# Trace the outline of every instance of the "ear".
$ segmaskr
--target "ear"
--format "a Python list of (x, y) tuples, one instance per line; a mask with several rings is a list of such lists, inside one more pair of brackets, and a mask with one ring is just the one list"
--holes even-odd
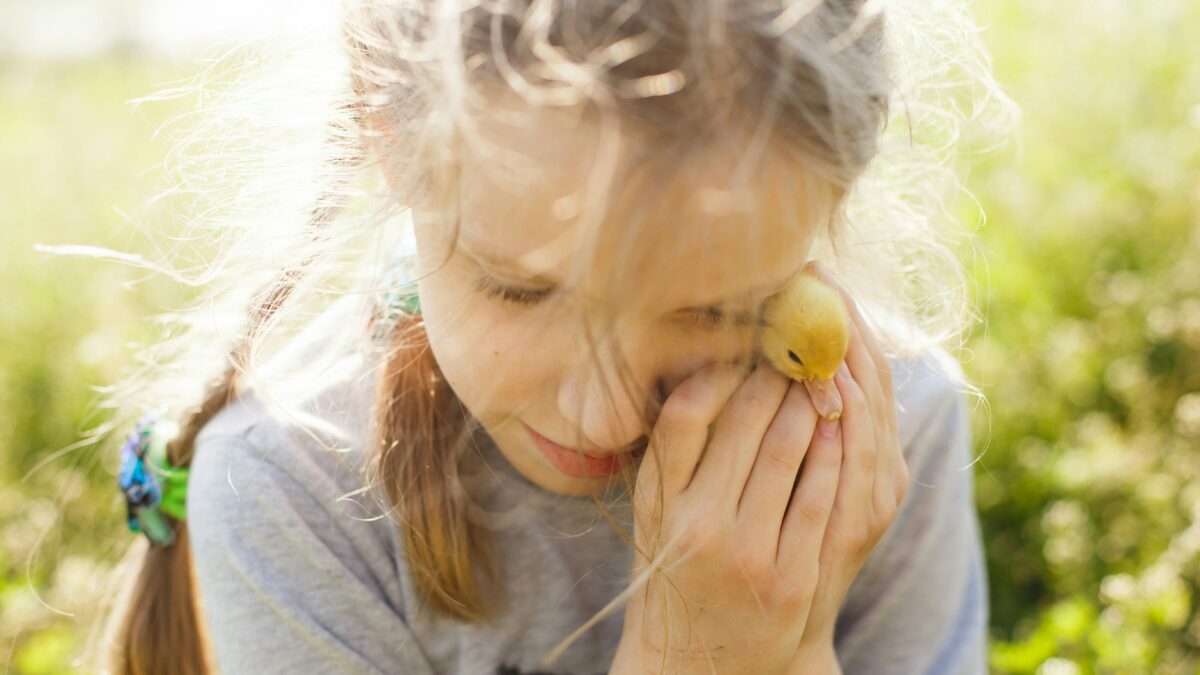
[(377, 110), (370, 110), (361, 117), (361, 132), (364, 150), (378, 159), (377, 165), (382, 173), (389, 188), (394, 191), (400, 189), (399, 178), (388, 158), (395, 152), (393, 128), (387, 121), (385, 116)]

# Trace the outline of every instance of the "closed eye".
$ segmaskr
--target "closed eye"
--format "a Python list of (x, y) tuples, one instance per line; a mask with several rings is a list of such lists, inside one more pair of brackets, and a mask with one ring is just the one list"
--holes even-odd
[[(522, 306), (533, 306), (542, 302), (556, 291), (556, 287), (542, 288), (531, 288), (513, 285), (502, 282), (487, 274), (480, 274), (475, 283), (475, 290), (489, 299), (495, 299)], [(715, 328), (730, 322), (735, 326), (753, 326), (758, 324), (757, 320), (761, 313), (761, 307), (754, 309), (740, 309), (728, 310), (713, 306), (699, 308), (686, 312), (689, 321), (705, 328)]]
[(724, 324), (730, 324), (734, 327), (748, 327), (757, 325), (757, 309), (724, 309), (720, 307), (709, 307), (697, 308), (688, 312), (693, 321), (702, 325), (714, 327)]
[(799, 356), (792, 351), (793, 350), (788, 350), (787, 353), (789, 358), (793, 361), (798, 364), (803, 365), (803, 363)]
[(554, 292), (554, 288), (527, 288), (505, 284), (489, 276), (483, 275), (477, 279), (475, 286), (476, 290), (482, 293), (489, 299), (500, 299), (507, 302), (524, 306), (530, 306), (538, 304)]
[(720, 309), (716, 307), (710, 307), (688, 312), (688, 316), (696, 323), (702, 326), (707, 326), (711, 327), (721, 325), (725, 320), (725, 313)]

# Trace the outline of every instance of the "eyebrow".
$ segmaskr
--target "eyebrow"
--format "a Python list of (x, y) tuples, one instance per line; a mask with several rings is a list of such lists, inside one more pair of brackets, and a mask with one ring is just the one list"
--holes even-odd
[[(507, 256), (486, 244), (482, 245), (478, 241), (474, 241), (463, 247), (469, 257), (476, 258), (489, 266), (521, 277), (531, 282), (538, 283), (548, 286), (560, 286), (562, 282), (524, 268), (516, 261), (522, 256)], [(803, 261), (787, 278), (780, 283), (764, 284), (745, 289), (727, 297), (703, 303), (686, 306), (674, 311), (681, 312), (703, 310), (715, 307), (721, 307), (757, 297), (767, 298), (774, 295), (785, 289), (795, 275), (800, 272), (807, 261)]]
[(469, 241), (460, 237), (459, 245), (465, 250), (469, 257), (481, 260), (490, 266), (545, 285), (559, 285), (557, 281), (522, 266), (518, 261), (523, 255), (509, 255), (479, 241)]

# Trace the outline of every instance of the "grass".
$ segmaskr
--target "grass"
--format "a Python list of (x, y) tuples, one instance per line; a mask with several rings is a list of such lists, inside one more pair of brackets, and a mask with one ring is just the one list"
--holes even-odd
[[(1200, 183), (1200, 45), (1186, 31), (1200, 23), (1200, 6), (1177, 0), (1137, 9), (1108, 4), (988, 0), (975, 6), (1000, 79), (1025, 110), (1020, 154), (1004, 151), (975, 164), (969, 185), (989, 215), (968, 268), (988, 320), (962, 354), (966, 370), (990, 397), (990, 417), (977, 410), (977, 495), (989, 560), (993, 671), (1000, 673), (1197, 673), (1200, 624), (1195, 608), (1200, 564)], [(18, 674), (68, 672), (102, 590), (102, 580), (129, 540), (113, 484), (116, 460), (85, 449), (45, 461), (105, 419), (90, 408), (97, 386), (110, 382), (129, 364), (128, 342), (149, 338), (140, 317), (174, 298), (121, 266), (80, 259), (58, 260), (33, 251), (34, 244), (89, 243), (143, 251), (143, 234), (126, 218), (155, 193), (155, 170), (167, 149), (150, 135), (177, 107), (165, 102), (133, 111), (126, 102), (181, 74), (163, 64), (117, 56), (79, 65), (9, 62), (0, 69), (0, 214), (5, 244), (0, 249), (0, 345), (0, 608), (0, 651)], [(974, 219), (970, 204), (962, 204), (963, 220)]]

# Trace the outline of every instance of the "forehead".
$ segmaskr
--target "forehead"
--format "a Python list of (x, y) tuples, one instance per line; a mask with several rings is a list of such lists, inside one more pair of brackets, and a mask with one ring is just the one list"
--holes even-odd
[(824, 227), (833, 205), (832, 189), (788, 154), (767, 148), (753, 157), (739, 138), (693, 150), (682, 161), (637, 161), (647, 154), (644, 136), (607, 131), (605, 125), (560, 111), (533, 112), (521, 123), (491, 122), (480, 127), (488, 151), (465, 161), (461, 172), (459, 245), (471, 254), (502, 265), (501, 271), (525, 278), (566, 285), (593, 300), (658, 311), (697, 306), (763, 288), (775, 289), (802, 265), (817, 233)]

